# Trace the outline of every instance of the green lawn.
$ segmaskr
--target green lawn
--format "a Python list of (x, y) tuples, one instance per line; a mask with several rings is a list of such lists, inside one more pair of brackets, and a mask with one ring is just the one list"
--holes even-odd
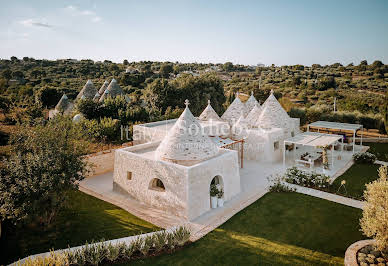
[(14, 231), (3, 232), (4, 236), (1, 240), (0, 245), (1, 255), (0, 264), (11, 262), (19, 258), (38, 253), (45, 252), (52, 248), (57, 249), (84, 244), (88, 241), (105, 239), (105, 240), (118, 238), (157, 230), (157, 227), (132, 215), (120, 208), (79, 191), (71, 193), (70, 204), (60, 212), (56, 220), (45, 230), (36, 225), (31, 225), (18, 228)]
[(359, 230), (358, 222), (361, 215), (361, 210), (345, 206), (309, 196), (296, 193), (269, 193), (233, 217), (224, 224), (198, 241), (175, 253), (137, 261), (130, 264), (147, 265), (330, 265), (343, 265), (343, 259), (346, 248), (354, 242), (364, 238)]
[(371, 148), (367, 151), (376, 155), (378, 159), (378, 160), (387, 161), (388, 161), (388, 143), (365, 143), (365, 145), (370, 147)]
[[(380, 165), (370, 164), (355, 164), (350, 168), (342, 175), (335, 180), (330, 190), (336, 193), (346, 196), (361, 200), (363, 195), (363, 191), (365, 190), (365, 184), (370, 183), (378, 178), (378, 173), (377, 171)], [(342, 188), (338, 191), (341, 181), (346, 180), (345, 188), (346, 186), (346, 191)]]

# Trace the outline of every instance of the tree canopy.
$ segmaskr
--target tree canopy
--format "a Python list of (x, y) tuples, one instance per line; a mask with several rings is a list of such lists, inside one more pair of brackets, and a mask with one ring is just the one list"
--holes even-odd
[(66, 200), (67, 191), (78, 188), (77, 181), (82, 180), (87, 172), (87, 165), (82, 157), (87, 151), (82, 132), (67, 118), (58, 117), (44, 126), (28, 127), (21, 127), (11, 138), (12, 149), (10, 157), (4, 161), (4, 167), (0, 172), (0, 217), (1, 221), (7, 220), (15, 223), (26, 219), (37, 220), (42, 224), (47, 224), (51, 222), (58, 210), (62, 207)]

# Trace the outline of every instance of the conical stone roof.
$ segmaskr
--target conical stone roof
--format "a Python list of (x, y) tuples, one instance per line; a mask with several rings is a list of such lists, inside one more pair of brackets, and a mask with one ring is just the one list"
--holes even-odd
[(177, 162), (200, 161), (208, 159), (218, 154), (219, 150), (218, 148), (207, 135), (204, 134), (201, 126), (194, 116), (192, 114), (188, 107), (188, 100), (185, 101), (186, 107), (185, 109), (174, 125), (168, 132), (158, 147), (155, 153), (156, 159)]
[(250, 111), (245, 120), (250, 126), (254, 126), (256, 125), (261, 113), (262, 109), (263, 108), (258, 105), (255, 105), (251, 111)]
[(119, 95), (124, 95), (124, 93), (123, 91), (115, 79), (112, 79), (112, 80), (108, 86), (107, 89), (109, 92), (111, 96), (111, 97), (115, 97)]
[(98, 101), (100, 99), (101, 95), (97, 92), (93, 98), (94, 101)]
[(70, 101), (66, 95), (67, 94), (63, 94), (56, 106), (55, 105), (55, 110), (62, 112), (66, 111), (70, 106)]
[(91, 80), (88, 80), (82, 89), (79, 93), (76, 98), (78, 99), (82, 98), (82, 96), (89, 99), (93, 99), (96, 93), (97, 93), (97, 89), (94, 86)]
[(248, 122), (244, 116), (242, 113), (240, 117), (232, 127), (232, 133), (236, 136), (237, 136), (241, 137), (246, 136), (247, 132), (246, 131), (248, 128)]
[(103, 102), (107, 97), (111, 96), (110, 93), (108, 89), (107, 88), (101, 96), (99, 100), (99, 102)]
[(270, 95), (264, 103), (262, 107), (262, 110), (260, 116), (255, 125), (259, 127), (266, 128), (283, 128), (285, 129), (289, 127), (290, 119), (290, 117), (277, 100), (273, 94), (273, 90), (271, 90), (271, 94)]
[(252, 111), (255, 106), (260, 106), (259, 102), (257, 101), (253, 95), (253, 92), (251, 92), (251, 95), (247, 101), (245, 102), (245, 106), (247, 110), (248, 114)]
[(101, 86), (98, 92), (101, 96), (105, 91), (107, 88), (109, 84), (109, 82), (108, 81), (104, 81), (103, 85)]
[(238, 120), (242, 112), (245, 117), (248, 114), (245, 106), (241, 101), (239, 98), (239, 94), (237, 91), (236, 96), (236, 98), (235, 99), (228, 108), (222, 116), (221, 118), (229, 122), (234, 123)]
[(220, 117), (218, 115), (212, 107), (210, 103), (210, 100), (208, 100), (208, 104), (207, 106), (204, 110), (199, 117), (199, 120), (206, 121), (221, 121)]

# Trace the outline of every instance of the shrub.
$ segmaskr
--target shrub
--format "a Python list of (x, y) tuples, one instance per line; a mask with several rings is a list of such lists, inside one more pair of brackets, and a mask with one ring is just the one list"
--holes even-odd
[(139, 250), (145, 257), (148, 254), (150, 249), (152, 248), (153, 244), (153, 237), (151, 234), (150, 236), (146, 236), (143, 240), (143, 244), (140, 248)]
[(118, 258), (120, 254), (120, 248), (119, 250), (118, 246), (119, 245), (115, 246), (110, 243), (109, 243), (107, 247), (107, 252), (106, 257), (109, 261), (113, 262), (118, 259)]
[(291, 167), (293, 168), (288, 168), (284, 177), (284, 180), (289, 183), (314, 188), (320, 188), (324, 189), (329, 187), (329, 176), (326, 176), (326, 175), (313, 172), (308, 172), (300, 170), (295, 167)]
[(388, 259), (388, 188), (388, 181), (387, 166), (381, 166), (378, 171), (379, 173), (379, 179), (374, 181), (371, 183), (366, 185), (366, 190), (364, 193), (364, 197), (366, 201), (365, 205), (363, 209), (363, 215), (360, 221), (360, 225), (362, 230), (366, 236), (374, 238), (376, 242), (376, 246), (378, 250), (380, 250), (384, 257)]
[(218, 198), (222, 198), (224, 194), (224, 192), (222, 188), (221, 187), (218, 191), (217, 196)]
[[(158, 254), (165, 246), (167, 250), (172, 250), (177, 246), (182, 246), (189, 241), (190, 231), (184, 227), (180, 227), (168, 233), (166, 231), (154, 233), (155, 234), (142, 237), (138, 236), (134, 241), (129, 244), (122, 242), (117, 244), (105, 243), (104, 242), (87, 244), (81, 248), (76, 250), (69, 249), (63, 252), (52, 252), (46, 257), (37, 257), (28, 259), (23, 265), (43, 265), (99, 265), (109, 263), (114, 263), (123, 260), (127, 261), (131, 259), (133, 253), (137, 251), (144, 256)], [(155, 248), (153, 252), (153, 247)]]
[(280, 176), (276, 176), (276, 177), (272, 179), (271, 177), (267, 179), (269, 180), (271, 184), (269, 188), (269, 192), (295, 192), (296, 190), (295, 188), (291, 188), (286, 185), (282, 182), (282, 178)]
[(81, 113), (88, 119), (98, 119), (102, 113), (102, 106), (100, 102), (93, 101), (92, 99), (81, 99), (83, 100), (78, 100), (76, 105), (76, 109)]
[(183, 246), (188, 240), (189, 242), (190, 232), (186, 227), (179, 227), (174, 233), (174, 237), (178, 246)]
[(154, 240), (153, 238), (154, 245), (156, 252), (160, 252), (166, 244), (166, 239), (167, 235), (165, 231), (160, 232), (156, 233), (153, 236)]
[(167, 247), (169, 250), (173, 250), (175, 247), (175, 242), (174, 233), (168, 233), (166, 237), (166, 241)]
[(119, 120), (105, 117), (100, 120), (100, 135), (104, 140), (111, 141), (118, 140), (120, 137), (120, 125)]
[(368, 152), (358, 152), (360, 153), (356, 153), (353, 155), (353, 159), (356, 163), (361, 164), (372, 164), (376, 161), (377, 157), (373, 154)]
[(210, 187), (210, 196), (212, 197), (216, 197), (218, 194), (218, 190), (216, 185), (214, 184), (213, 183)]
[[(56, 265), (68, 265), (72, 262), (68, 260), (68, 259), (66, 255), (61, 253), (58, 254), (52, 251), (49, 256), (43, 258), (43, 257), (30, 258), (26, 260), (23, 264), (23, 266), (37, 266)], [(20, 264), (15, 264), (18, 265)]]

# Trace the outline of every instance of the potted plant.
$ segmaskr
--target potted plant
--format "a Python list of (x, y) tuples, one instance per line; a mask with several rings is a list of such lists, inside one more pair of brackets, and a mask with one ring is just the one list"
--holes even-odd
[(211, 184), (210, 189), (211, 208), (217, 208), (217, 200), (218, 190), (215, 184)]
[(218, 207), (222, 207), (224, 203), (224, 199), (223, 198), (224, 192), (222, 188), (218, 191), (217, 197), (217, 201)]

